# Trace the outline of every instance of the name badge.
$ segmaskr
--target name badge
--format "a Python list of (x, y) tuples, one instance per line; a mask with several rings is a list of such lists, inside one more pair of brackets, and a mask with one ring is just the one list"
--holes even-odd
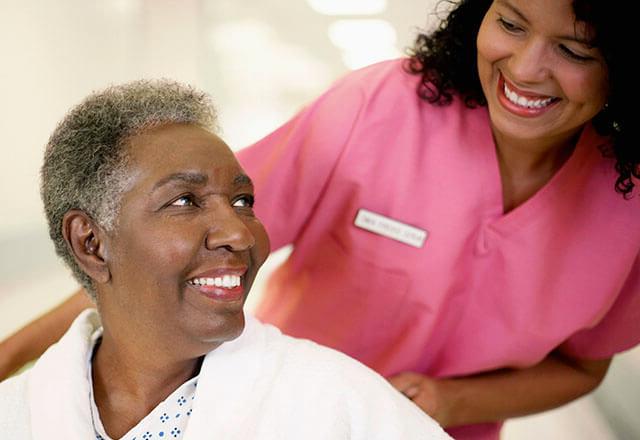
[(427, 231), (415, 227), (365, 209), (359, 209), (353, 224), (360, 228), (411, 246), (418, 248), (422, 248), (428, 235)]

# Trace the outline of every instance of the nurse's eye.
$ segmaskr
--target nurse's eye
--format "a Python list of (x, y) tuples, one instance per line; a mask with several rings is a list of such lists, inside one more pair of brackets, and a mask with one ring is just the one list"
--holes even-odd
[(185, 194), (187, 195), (183, 195), (171, 202), (168, 206), (185, 207), (197, 206), (196, 199), (192, 194)]
[(252, 208), (254, 204), (254, 196), (250, 195), (242, 195), (235, 199), (232, 204), (233, 207), (244, 208)]
[(559, 47), (561, 52), (565, 57), (570, 59), (571, 60), (581, 62), (585, 62), (593, 59), (593, 57), (582, 55), (562, 44)]
[(523, 29), (519, 26), (513, 22), (503, 17), (499, 17), (497, 21), (500, 26), (501, 27), (506, 31), (509, 33), (518, 33), (522, 31)]

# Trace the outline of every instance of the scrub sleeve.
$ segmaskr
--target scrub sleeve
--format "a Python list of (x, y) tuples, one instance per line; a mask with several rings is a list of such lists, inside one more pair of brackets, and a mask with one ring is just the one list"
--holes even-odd
[(638, 344), (640, 339), (640, 254), (635, 262), (625, 283), (620, 293), (604, 316), (600, 319), (592, 327), (579, 330), (560, 347), (561, 351), (577, 358), (592, 359), (602, 359), (611, 357), (618, 353), (632, 348)]

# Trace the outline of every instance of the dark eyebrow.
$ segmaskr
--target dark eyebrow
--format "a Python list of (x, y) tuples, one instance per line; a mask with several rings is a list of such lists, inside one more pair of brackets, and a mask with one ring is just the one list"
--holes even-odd
[(206, 184), (209, 178), (204, 174), (192, 172), (180, 172), (171, 174), (161, 179), (153, 186), (152, 191), (154, 191), (163, 186), (168, 184), (177, 182), (200, 186), (202, 186)]
[[(593, 47), (593, 41), (586, 38), (582, 38), (578, 36), (576, 31), (573, 35), (559, 36), (558, 39), (571, 41), (582, 44), (589, 47)], [(531, 24), (529, 21), (523, 13), (514, 6), (510, 4), (508, 0), (498, 0), (495, 2), (499, 3), (509, 9), (527, 24)]]
[(499, 3), (511, 10), (514, 13), (519, 16), (519, 18), (525, 22), (526, 24), (530, 24), (529, 20), (515, 7), (505, 0), (497, 0), (497, 3)]
[[(180, 172), (171, 174), (159, 180), (153, 187), (151, 191), (152, 192), (165, 185), (169, 184), (180, 183), (200, 186), (204, 186), (208, 181), (208, 176), (204, 174), (193, 172)], [(245, 174), (240, 174), (234, 177), (233, 184), (236, 186), (240, 186), (247, 185), (253, 187), (253, 181)]]
[(247, 185), (253, 187), (253, 183), (251, 179), (245, 174), (238, 174), (234, 179), (234, 185), (239, 186), (243, 185)]

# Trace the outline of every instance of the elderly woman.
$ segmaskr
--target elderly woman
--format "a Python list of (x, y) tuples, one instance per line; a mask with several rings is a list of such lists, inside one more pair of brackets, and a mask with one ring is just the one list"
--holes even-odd
[(45, 353), (32, 370), (0, 385), (0, 426), (3, 439), (148, 439), (169, 438), (202, 439), (416, 439), (448, 437), (436, 424), (374, 372), (342, 354), (307, 341), (293, 339), (244, 315), (243, 305), (257, 271), (270, 251), (265, 230), (253, 212), (253, 186), (226, 145), (213, 132), (215, 117), (206, 95), (172, 82), (135, 82), (94, 94), (69, 113), (49, 140), (42, 170), (42, 195), (52, 238), (57, 250), (95, 302), (98, 310), (83, 311), (60, 342)]

